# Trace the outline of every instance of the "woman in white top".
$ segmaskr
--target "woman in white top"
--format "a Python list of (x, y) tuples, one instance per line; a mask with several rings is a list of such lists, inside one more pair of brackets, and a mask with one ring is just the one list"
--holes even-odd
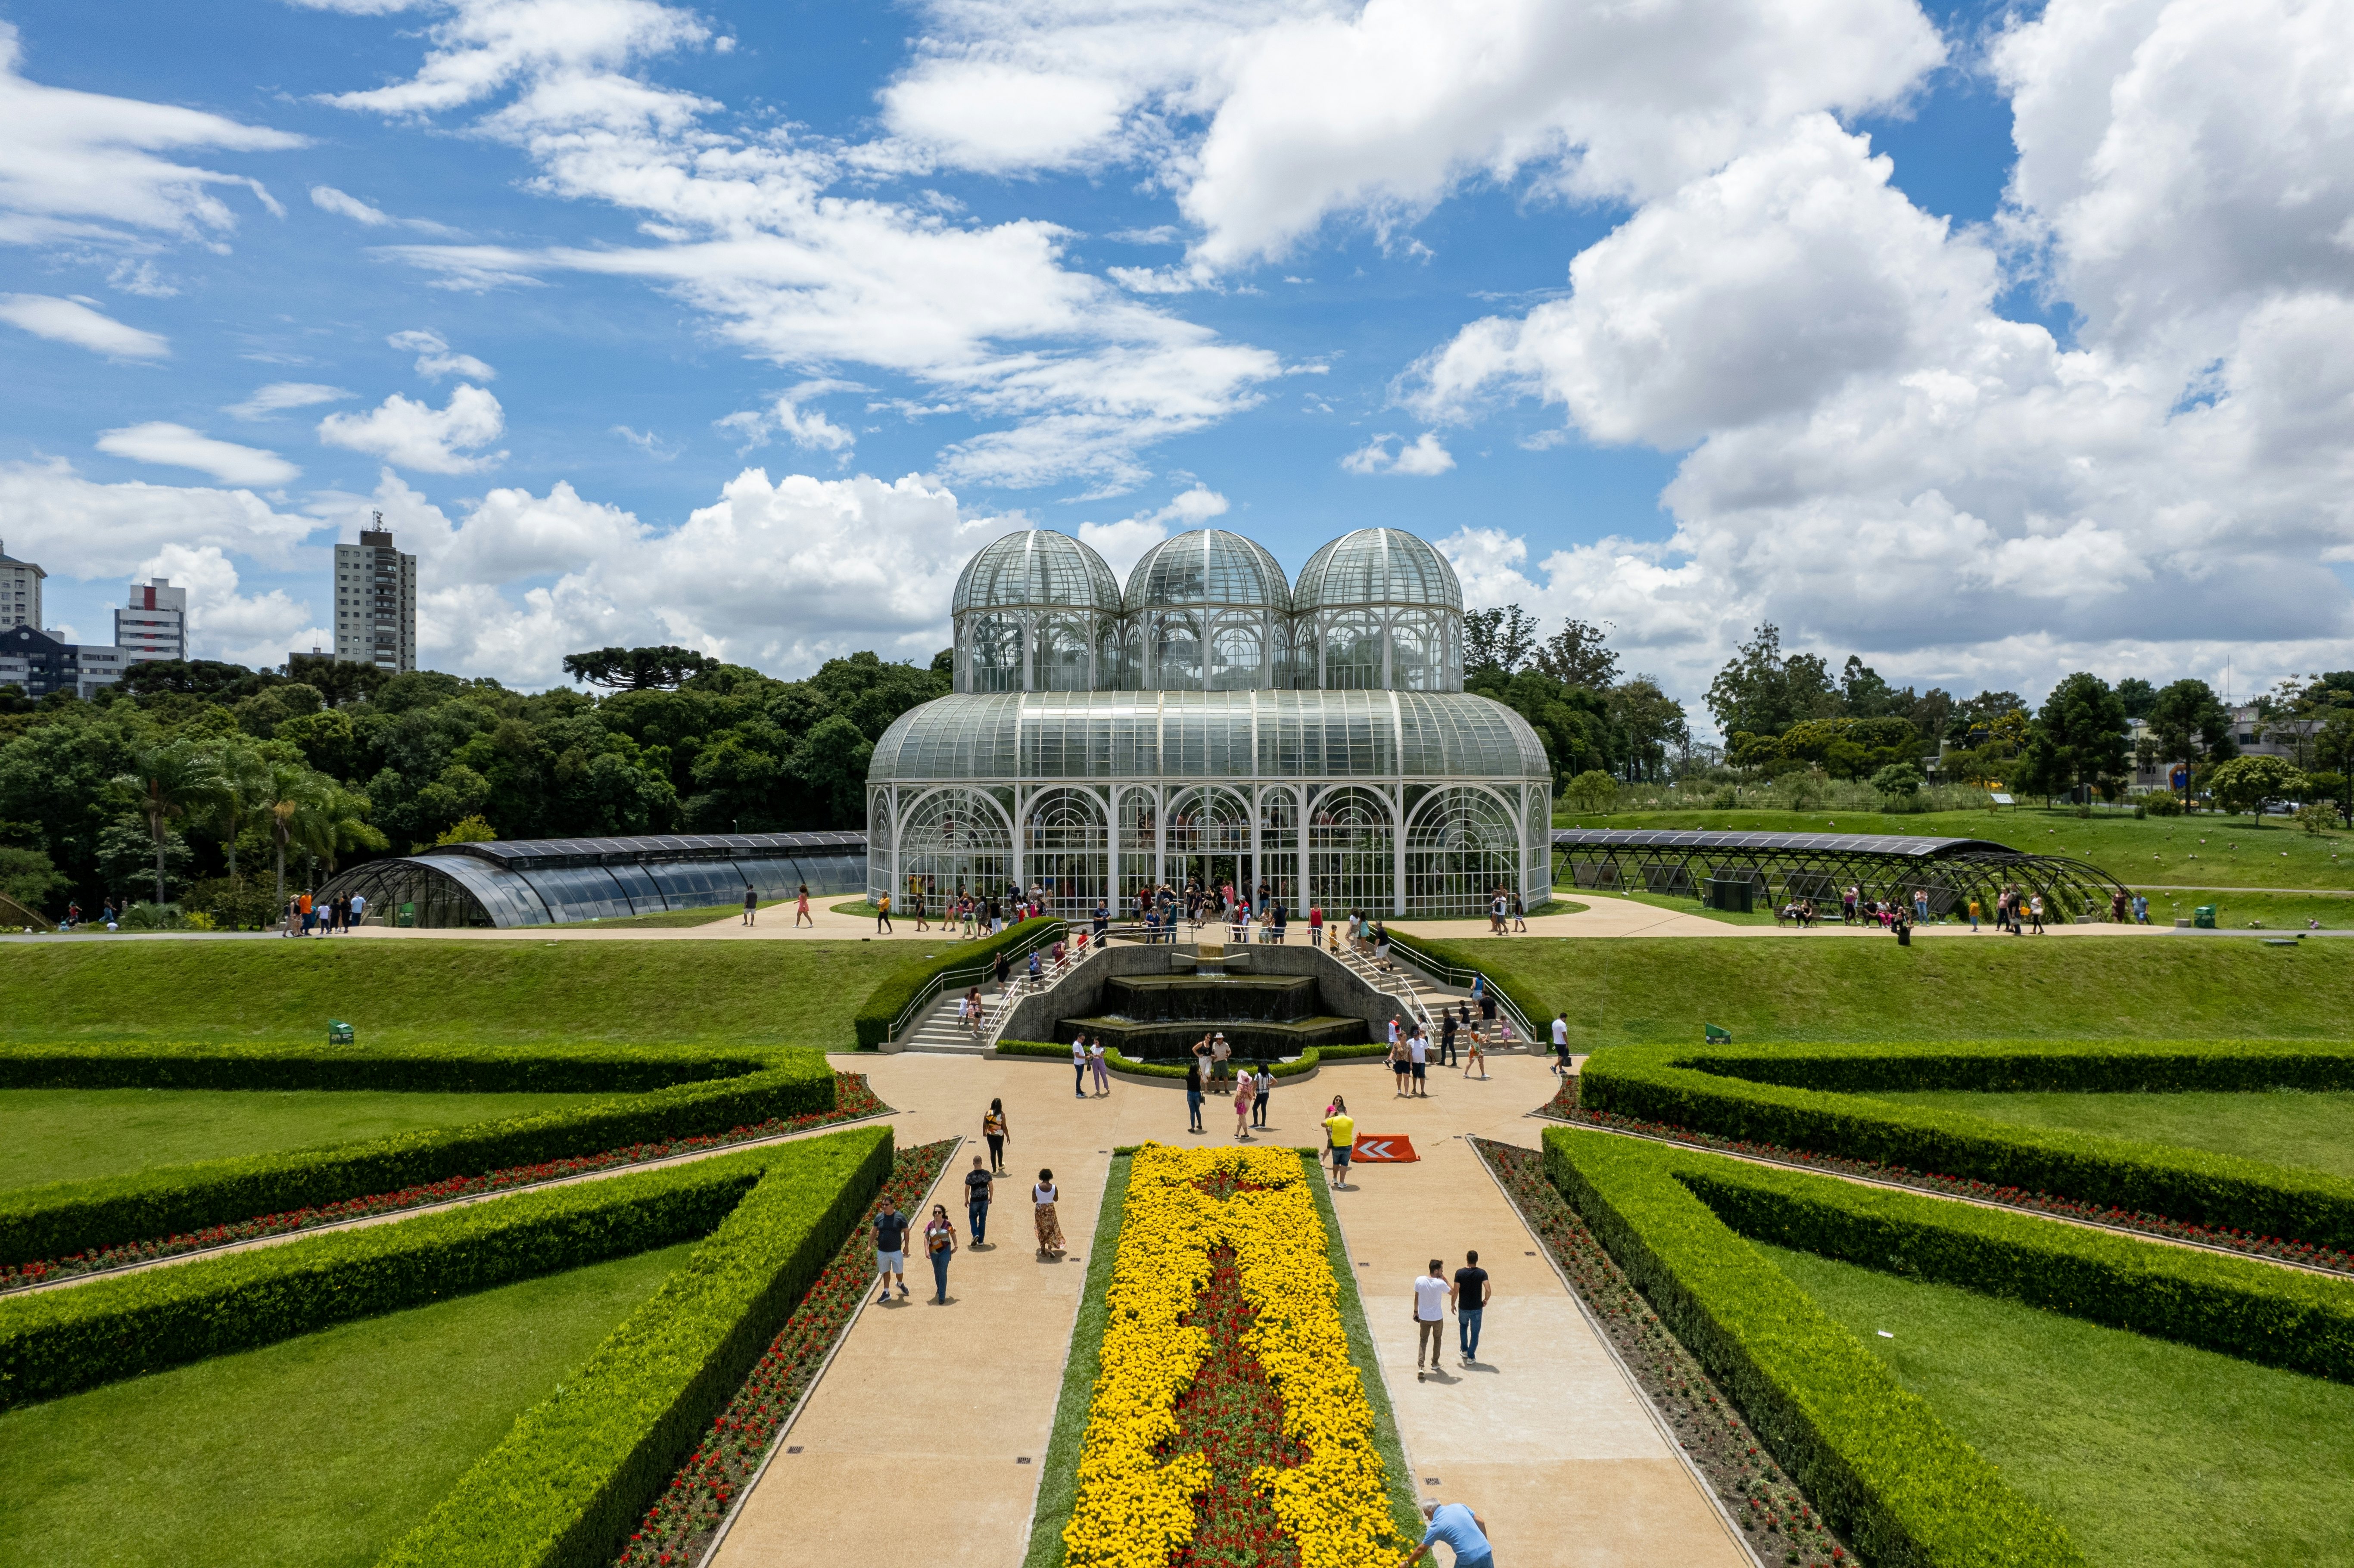
[(1050, 1169), (1042, 1169), (1033, 1192), (1034, 1211), (1034, 1218), (1039, 1255), (1060, 1255), (1066, 1250), (1066, 1244), (1060, 1229), (1055, 1206), (1059, 1194)]

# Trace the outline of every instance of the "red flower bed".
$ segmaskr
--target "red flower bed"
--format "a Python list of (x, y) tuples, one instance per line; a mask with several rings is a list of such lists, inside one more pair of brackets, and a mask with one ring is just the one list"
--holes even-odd
[(835, 1073), (836, 1106), (832, 1110), (736, 1128), (727, 1132), (637, 1144), (601, 1152), (462, 1177), (257, 1218), (152, 1241), (127, 1244), (69, 1256), (0, 1268), (0, 1292), (234, 1244), (466, 1198), (521, 1189), (588, 1173), (819, 1128), (891, 1111), (871, 1090), (863, 1074)]
[(656, 1568), (700, 1562), (733, 1500), (758, 1469), (777, 1436), (873, 1286), (872, 1224), (886, 1199), (905, 1213), (916, 1213), (954, 1150), (955, 1139), (896, 1150), (892, 1173), (851, 1234), (801, 1302), (695, 1451), (681, 1465), (660, 1498), (650, 1507), (617, 1560), (618, 1568)]
[(2339, 1273), (2354, 1274), (2354, 1254), (2288, 1238), (2270, 1237), (2224, 1227), (2214, 1227), (1967, 1178), (1915, 1171), (1906, 1167), (1721, 1136), (1577, 1106), (1573, 1078), (1537, 1113), (1555, 1119), (1650, 1136), (1718, 1152), (1745, 1156), (1812, 1170), (1890, 1182), (1948, 1196), (1967, 1198)]

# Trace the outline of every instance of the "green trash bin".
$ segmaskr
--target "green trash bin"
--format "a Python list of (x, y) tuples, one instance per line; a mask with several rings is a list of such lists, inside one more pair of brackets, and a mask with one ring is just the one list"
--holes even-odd
[(2193, 923), (2195, 927), (2210, 929), (2217, 928), (2217, 906), (2212, 905), (2195, 906)]
[(413, 902), (403, 902), (398, 906), (397, 916), (397, 925), (401, 927), (414, 927), (416, 906)]
[(1733, 1036), (1729, 1031), (1719, 1026), (1704, 1023), (1705, 1043), (1713, 1045), (1723, 1044), (1727, 1046), (1733, 1043)]
[(328, 1032), (328, 1043), (332, 1045), (349, 1045), (355, 1043), (354, 1027), (346, 1022), (330, 1019)]

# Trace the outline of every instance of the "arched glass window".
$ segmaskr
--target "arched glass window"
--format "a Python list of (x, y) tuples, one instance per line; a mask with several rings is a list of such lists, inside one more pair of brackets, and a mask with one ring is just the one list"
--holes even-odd
[(970, 637), (970, 690), (981, 693), (1023, 690), (1022, 673), (1024, 617), (1011, 612), (979, 616), (972, 620)]
[(1521, 891), (1522, 880), (1521, 836), (1513, 810), (1487, 791), (1468, 787), (1434, 789), (1416, 805), (1406, 838), (1407, 906), (1417, 913), (1468, 915), (1484, 912), (1499, 893), (1508, 898)]
[(1150, 631), (1152, 668), (1151, 687), (1161, 690), (1199, 690), (1203, 678), (1203, 653), (1199, 630), (1193, 616), (1181, 611), (1156, 611)]
[(1289, 689), (1316, 690), (1320, 683), (1320, 662), (1322, 642), (1318, 633), (1315, 617), (1302, 616), (1294, 620), (1288, 628), (1288, 662), (1279, 684)]
[(1344, 611), (1331, 616), (1324, 630), (1323, 688), (1330, 690), (1377, 690), (1383, 686), (1383, 652), (1379, 617), (1372, 611)]
[(1108, 832), (1104, 801), (1091, 790), (1067, 788), (1048, 790), (1030, 800), (1023, 811), (1024, 871), (1033, 885), (1044, 887), (1049, 910), (1067, 919), (1084, 918), (1108, 893)]
[(1086, 623), (1074, 618), (1052, 617), (1042, 620), (1037, 634), (1034, 689), (1054, 691), (1087, 691), (1095, 688), (1090, 643), (1092, 640)]
[(1392, 688), (1397, 690), (1440, 690), (1438, 634), (1432, 617), (1424, 612), (1403, 611), (1394, 614), (1390, 626)]
[(1213, 632), (1208, 689), (1215, 691), (1257, 690), (1268, 684), (1263, 623), (1244, 623), (1228, 620), (1221, 621)]
[(920, 877), (929, 900), (966, 893), (986, 896), (1002, 892), (1011, 883), (1013, 866), (1012, 838), (1000, 808), (979, 789), (943, 789), (924, 796), (905, 816), (900, 848), (900, 874), (908, 884)]
[(1393, 911), (1394, 888), (1394, 832), (1391, 804), (1380, 792), (1360, 787), (1343, 787), (1326, 789), (1310, 800), (1307, 820), (1310, 898), (1320, 904), (1328, 919), (1344, 918), (1354, 909), (1383, 916)]

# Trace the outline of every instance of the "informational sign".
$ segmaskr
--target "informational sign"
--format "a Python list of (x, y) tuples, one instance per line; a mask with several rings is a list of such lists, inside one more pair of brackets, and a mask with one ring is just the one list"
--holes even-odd
[(1354, 1141), (1352, 1157), (1358, 1163), (1388, 1162), (1414, 1162), (1419, 1160), (1408, 1138), (1401, 1135), (1360, 1135)]
[(2169, 777), (2170, 786), (2173, 790), (2179, 792), (2186, 789), (2190, 781), (2188, 768), (2179, 764), (2172, 768)]
[(2015, 804), (2015, 799), (2011, 794), (2001, 792), (1991, 792), (1990, 797), (1991, 801), (1997, 806), (2010, 806)]

